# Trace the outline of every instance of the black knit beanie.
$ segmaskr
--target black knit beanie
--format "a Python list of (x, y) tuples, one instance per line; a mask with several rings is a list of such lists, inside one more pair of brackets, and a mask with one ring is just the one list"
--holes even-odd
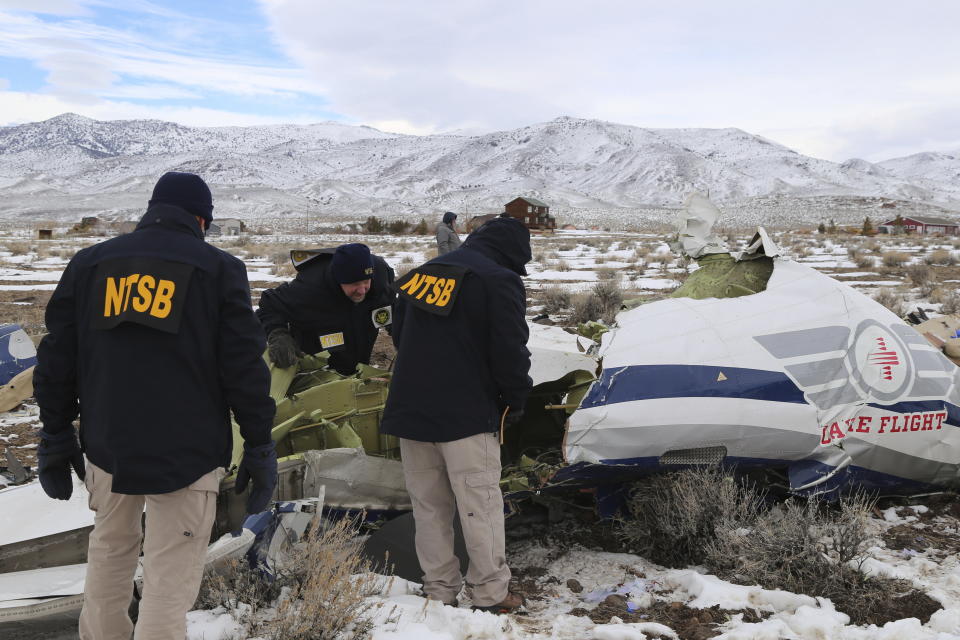
[(374, 263), (370, 250), (366, 245), (358, 243), (340, 245), (335, 251), (330, 266), (331, 274), (336, 282), (342, 284), (348, 284), (372, 278), (374, 271)]
[(148, 205), (152, 205), (162, 203), (180, 206), (192, 214), (204, 219), (208, 228), (213, 219), (213, 208), (211, 191), (202, 178), (196, 174), (183, 172), (167, 172), (157, 181)]

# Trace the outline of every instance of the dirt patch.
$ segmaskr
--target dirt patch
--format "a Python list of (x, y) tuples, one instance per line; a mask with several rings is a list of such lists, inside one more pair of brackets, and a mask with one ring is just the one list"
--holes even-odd
[[(898, 525), (885, 532), (882, 537), (887, 547), (892, 550), (911, 550), (919, 552), (928, 551), (932, 554), (945, 556), (960, 553), (960, 534), (939, 530), (944, 526), (944, 522), (934, 522), (921, 529), (910, 523)], [(952, 528), (957, 527), (954, 522)]]
[(394, 360), (396, 356), (396, 350), (392, 342), (392, 338), (385, 330), (381, 330), (374, 344), (370, 364), (373, 366), (384, 369), (391, 369)]
[(868, 611), (865, 615), (855, 616), (849, 611), (843, 611), (851, 616), (851, 622), (855, 624), (872, 624), (881, 626), (889, 622), (900, 620), (906, 618), (917, 618), (923, 625), (928, 622), (932, 614), (944, 607), (940, 603), (921, 591), (911, 590), (903, 595), (892, 598), (884, 602), (874, 604), (873, 611)]
[(39, 442), (38, 431), (40, 426), (38, 421), (34, 422), (27, 422), (4, 426), (0, 426), (0, 436), (4, 436), (0, 441), (0, 466), (6, 466), (6, 451), (8, 446), (14, 455), (24, 466), (36, 468), (36, 446)]
[(681, 640), (703, 640), (721, 635), (718, 626), (737, 614), (742, 614), (745, 622), (759, 622), (769, 615), (751, 610), (734, 611), (722, 609), (718, 606), (696, 610), (679, 602), (656, 602), (653, 606), (631, 612), (627, 610), (627, 600), (621, 596), (610, 596), (594, 609), (575, 608), (568, 612), (571, 615), (587, 617), (597, 624), (608, 624), (611, 618), (616, 616), (626, 623), (654, 622), (666, 625), (673, 629)]

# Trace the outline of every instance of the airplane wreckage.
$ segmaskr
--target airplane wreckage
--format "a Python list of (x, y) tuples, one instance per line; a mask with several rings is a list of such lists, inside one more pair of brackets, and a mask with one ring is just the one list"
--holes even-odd
[[(762, 227), (745, 250), (733, 255), (711, 231), (720, 211), (696, 193), (688, 201), (675, 246), (699, 265), (670, 296), (620, 312), (613, 327), (588, 326), (600, 343), (557, 327), (530, 324), (533, 388), (522, 422), (503, 434), (504, 471), (501, 482), (508, 508), (570, 490), (594, 490), (599, 504), (624, 482), (654, 472), (707, 464), (733, 465), (739, 470), (760, 470), (792, 494), (833, 496), (856, 487), (912, 494), (960, 485), (960, 318), (930, 318), (915, 328), (855, 289), (782, 256)], [(289, 531), (301, 531), (322, 509), (329, 513), (359, 512), (386, 519), (410, 510), (396, 438), (379, 434), (378, 426), (389, 386), (390, 372), (363, 364), (349, 377), (327, 369), (324, 353), (304, 357), (293, 368), (273, 369), (271, 393), (278, 405), (273, 433), (280, 459), (276, 509), (245, 519), (243, 497), (234, 495), (231, 475), (222, 484), (208, 565), (245, 554), (268, 566)], [(62, 614), (80, 607), (87, 539), (93, 519), (80, 481), (71, 501), (49, 501), (36, 482), (0, 490), (0, 512), (18, 514), (18, 526), (0, 530), (0, 623)], [(243, 445), (235, 429), (233, 462), (238, 462)]]

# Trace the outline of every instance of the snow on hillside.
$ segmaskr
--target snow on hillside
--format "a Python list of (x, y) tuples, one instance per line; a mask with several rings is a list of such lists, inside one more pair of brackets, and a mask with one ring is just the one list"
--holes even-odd
[[(92, 215), (131, 219), (139, 214), (155, 179), (167, 169), (197, 171), (213, 185), (217, 201), (230, 203), (216, 214), (250, 218), (292, 215), (343, 217), (432, 215), (447, 209), (471, 213), (495, 212), (516, 195), (528, 195), (547, 200), (558, 214), (594, 219), (663, 220), (693, 190), (709, 193), (712, 199), (745, 212), (741, 222), (750, 225), (759, 200), (786, 203), (788, 221), (818, 222), (806, 205), (810, 198), (888, 199), (960, 209), (960, 160), (946, 154), (925, 154), (873, 164), (856, 159), (839, 164), (802, 155), (779, 144), (738, 129), (652, 129), (566, 117), (511, 130), (473, 136), (443, 134), (427, 136), (400, 135), (331, 122), (309, 125), (192, 128), (161, 121), (96, 121), (69, 113), (43, 122), (0, 128), (0, 217), (34, 216), (58, 218)], [(772, 211), (764, 204), (760, 218)]]

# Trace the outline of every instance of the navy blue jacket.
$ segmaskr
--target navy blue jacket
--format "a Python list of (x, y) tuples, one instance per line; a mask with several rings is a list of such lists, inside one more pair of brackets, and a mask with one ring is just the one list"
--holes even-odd
[(529, 350), (525, 347), (530, 333), (525, 319), (526, 296), (520, 274), (525, 274), (524, 266), (530, 259), (529, 231), (514, 219), (496, 218), (471, 234), (460, 248), (434, 259), (398, 280), (393, 335), (398, 353), (380, 432), (423, 442), (447, 442), (498, 429), (502, 408), (522, 409), (531, 388)]
[(79, 414), (81, 444), (90, 462), (113, 474), (113, 492), (128, 494), (158, 494), (182, 489), (216, 467), (228, 465), (232, 449), (231, 408), (246, 442), (255, 446), (269, 442), (275, 406), (269, 395), (270, 376), (262, 355), (265, 348), (264, 334), (253, 312), (245, 266), (240, 260), (206, 243), (194, 216), (177, 206), (162, 204), (150, 207), (133, 232), (79, 251), (70, 261), (46, 309), (47, 334), (39, 345), (34, 387), (45, 432), (57, 433), (67, 428)]
[(395, 297), (392, 287), (395, 272), (380, 256), (373, 256), (374, 270), (370, 289), (362, 302), (356, 304), (348, 298), (332, 276), (329, 268), (334, 249), (314, 251), (312, 257), (297, 265), (298, 272), (294, 280), (262, 293), (257, 313), (267, 335), (277, 328), (289, 329), (302, 351), (308, 354), (317, 353), (324, 349), (320, 338), (324, 336), (337, 336), (336, 345), (329, 348), (328, 365), (344, 375), (353, 374), (358, 363), (369, 364), (373, 348), (381, 327), (389, 323), (377, 322), (375, 311), (391, 308)]

